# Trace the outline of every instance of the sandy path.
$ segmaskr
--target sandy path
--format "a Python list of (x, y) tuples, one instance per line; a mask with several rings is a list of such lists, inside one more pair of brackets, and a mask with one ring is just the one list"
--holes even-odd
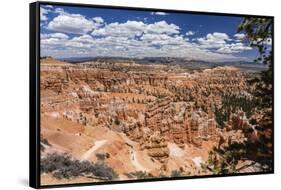
[(192, 160), (198, 168), (201, 168), (201, 164), (205, 162), (201, 159), (203, 158), (199, 156), (197, 157), (193, 157)]
[(184, 150), (180, 148), (174, 143), (168, 143), (168, 146), (170, 153), (171, 156), (179, 157), (183, 157), (185, 154)]
[(135, 145), (134, 147), (135, 142), (132, 141), (125, 136), (123, 135), (121, 135), (122, 139), (128, 144), (130, 157), (131, 161), (133, 165), (137, 171), (148, 171), (146, 172), (150, 171), (142, 165), (138, 160), (137, 158), (137, 154), (135, 150)]
[(82, 161), (83, 160), (86, 160), (90, 158), (94, 152), (104, 145), (107, 141), (108, 140), (98, 140), (100, 141), (95, 141), (95, 145), (92, 147), (81, 156)]
[(147, 171), (147, 169), (142, 166), (142, 163), (141, 165), (137, 158), (137, 154), (135, 150), (131, 147), (129, 151), (130, 152), (130, 156), (132, 164), (133, 164), (137, 171)]
[(47, 149), (48, 147), (49, 149), (49, 146), (41, 142), (40, 141), (40, 145), (44, 147), (43, 148)]

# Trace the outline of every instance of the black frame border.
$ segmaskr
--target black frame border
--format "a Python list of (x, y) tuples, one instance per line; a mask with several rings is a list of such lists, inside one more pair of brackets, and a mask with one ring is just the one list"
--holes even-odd
[[(223, 177), (244, 176), (270, 174), (274, 174), (275, 168), (274, 166), (275, 162), (275, 137), (274, 130), (275, 126), (274, 121), (274, 91), (274, 77), (275, 73), (274, 68), (274, 16), (262, 15), (239, 14), (233, 13), (206, 12), (199, 11), (177, 10), (152, 8), (130, 7), (122, 6), (100, 5), (73, 3), (52, 2), (46, 1), (37, 1), (29, 4), (29, 57), (30, 62), (29, 67), (29, 140), (29, 186), (35, 188), (44, 188), (67, 187), (87, 186), (98, 185), (105, 185), (130, 183), (149, 182), (166, 181), (192, 179), (209, 178)], [(110, 9), (129, 10), (142, 11), (175, 13), (192, 14), (202, 15), (219, 16), (248, 17), (256, 17), (269, 18), (273, 20), (272, 37), (272, 53), (273, 57), (272, 64), (273, 73), (272, 90), (272, 98), (273, 102), (272, 107), (272, 122), (273, 126), (272, 135), (272, 147), (273, 151), (272, 158), (272, 171), (260, 172), (238, 173), (234, 174), (193, 176), (173, 177), (129, 180), (120, 180), (103, 182), (81, 183), (62, 184), (50, 185), (41, 185), (40, 176), (40, 5), (69, 6), (76, 7), (99, 8)]]
[(29, 186), (36, 188), (41, 188), (40, 181), (40, 67), (40, 51), (40, 6), (38, 2), (34, 2), (29, 4), (29, 12), (30, 10), (29, 19), (29, 51), (29, 61), (30, 59), (29, 68)]

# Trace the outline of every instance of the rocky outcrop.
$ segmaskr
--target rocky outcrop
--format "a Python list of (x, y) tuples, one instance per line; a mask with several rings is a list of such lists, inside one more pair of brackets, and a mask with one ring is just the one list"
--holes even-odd
[(208, 114), (200, 110), (201, 111), (196, 111), (190, 114), (187, 114), (185, 121), (185, 125), (187, 140), (187, 142), (192, 143), (198, 146), (201, 146), (202, 140), (215, 139), (217, 134), (217, 127), (214, 118), (208, 118)]
[(225, 128), (228, 130), (246, 130), (250, 128), (252, 128), (252, 127), (249, 122), (249, 121), (246, 116), (245, 112), (240, 111), (236, 113), (232, 113), (230, 116), (230, 117), (229, 121), (225, 123)]
[(225, 130), (221, 130), (218, 135), (218, 148), (221, 148), (228, 147), (233, 144), (244, 144), (247, 139), (245, 136), (245, 135), (242, 130), (233, 130), (229, 131)]
[(147, 150), (149, 156), (158, 161), (162, 164), (161, 170), (166, 170), (167, 166), (167, 162), (169, 157), (169, 150), (168, 145), (165, 139), (161, 136), (160, 132), (155, 132), (149, 136), (147, 136), (143, 139), (142, 144), (141, 143), (142, 148)]
[[(125, 63), (115, 64), (111, 63), (57, 64), (41, 64), (41, 114), (49, 114), (56, 112), (56, 117), (62, 117), (82, 125), (106, 127), (113, 131), (125, 133), (131, 140), (141, 143), (151, 157), (163, 164), (169, 155), (167, 147), (167, 142), (175, 142), (181, 149), (188, 145), (193, 145), (200, 147), (203, 141), (217, 141), (218, 137), (218, 132), (217, 125), (212, 112), (212, 105), (220, 102), (220, 98), (224, 91), (234, 91), (242, 92), (246, 89), (245, 81), (246, 75), (231, 67), (220, 67), (213, 69), (207, 69), (202, 72), (187, 73), (178, 67), (160, 65), (150, 66)], [(229, 130), (242, 130), (249, 127), (247, 122), (240, 118), (240, 115), (232, 115), (231, 120), (227, 123)]]
[(150, 104), (145, 116), (145, 125), (153, 131), (159, 131), (162, 136), (168, 140), (174, 141), (179, 147), (184, 148), (185, 144), (190, 143), (195, 145), (200, 146), (203, 140), (216, 139), (217, 129), (216, 123), (214, 117), (210, 118), (208, 114), (201, 110), (194, 111), (192, 104), (188, 104), (184, 103), (181, 104), (172, 102), (171, 98), (163, 98), (152, 104)]
[[(246, 139), (247, 137), (248, 142), (255, 143), (260, 139), (262, 139), (258, 136), (259, 134), (259, 130), (256, 129), (259, 128), (255, 125), (250, 124), (250, 122), (248, 118), (246, 116), (245, 112), (241, 111), (236, 112), (238, 113), (232, 113), (228, 122), (225, 123), (225, 129), (228, 131), (242, 131), (245, 137)], [(263, 123), (260, 121), (256, 123)]]
[(169, 128), (169, 122), (167, 117), (164, 116), (166, 116), (170, 117), (172, 116), (167, 114), (171, 113), (168, 111), (170, 107), (170, 103), (173, 101), (168, 97), (164, 97), (166, 98), (159, 99), (155, 102), (148, 104), (148, 108), (145, 114), (145, 125), (149, 127), (152, 131), (160, 131), (163, 133), (167, 132), (166, 128)]

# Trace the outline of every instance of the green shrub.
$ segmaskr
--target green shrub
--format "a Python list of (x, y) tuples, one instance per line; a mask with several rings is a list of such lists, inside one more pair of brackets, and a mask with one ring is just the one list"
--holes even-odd
[(256, 99), (244, 96), (245, 95), (228, 94), (226, 94), (222, 96), (221, 105), (215, 105), (214, 108), (214, 112), (217, 123), (222, 127), (224, 127), (224, 122), (229, 120), (230, 114), (233, 113), (238, 112), (236, 111), (241, 110), (245, 112), (247, 117), (249, 118), (252, 114), (256, 106)]
[(51, 146), (47, 139), (45, 138), (44, 138), (40, 141), (46, 145)]
[(130, 178), (145, 179), (155, 177), (150, 173), (149, 173), (142, 171), (137, 171), (135, 172), (125, 173), (125, 175), (129, 178)]
[(114, 122), (116, 125), (120, 125), (121, 122), (120, 121), (117, 117)]
[(182, 172), (179, 170), (173, 170), (171, 173), (171, 177), (178, 177), (182, 176)]
[(87, 161), (81, 161), (73, 159), (68, 155), (66, 154), (61, 154), (53, 153), (55, 154), (50, 154), (41, 160), (41, 164), (40, 165), (41, 169), (41, 173), (52, 173), (53, 176), (58, 179), (74, 177), (86, 175), (92, 175), (96, 177), (100, 177), (102, 179), (106, 180), (110, 180), (118, 178), (118, 176), (115, 171), (104, 163), (94, 163)]
[(241, 160), (246, 157), (246, 148), (244, 144), (240, 143), (233, 143), (223, 148), (212, 147), (214, 148), (209, 152), (208, 160), (205, 164), (201, 164), (201, 168), (205, 171), (209, 170), (212, 174), (218, 175), (225, 174), (233, 173), (237, 173), (236, 168), (239, 160)]
[[(40, 136), (40, 149), (41, 149), (41, 151), (44, 151), (45, 150), (45, 147), (43, 146), (43, 144), (48, 145), (48, 146), (51, 146), (51, 145), (46, 138), (43, 138), (43, 136), (42, 135)], [(42, 144), (42, 143), (44, 143)]]

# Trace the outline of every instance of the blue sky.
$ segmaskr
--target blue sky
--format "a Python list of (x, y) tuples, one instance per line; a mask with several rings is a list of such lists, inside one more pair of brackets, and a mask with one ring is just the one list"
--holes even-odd
[(41, 56), (52, 56), (57, 58), (80, 57), (110, 56), (133, 57), (184, 57), (188, 59), (192, 59), (210, 61), (252, 61), (257, 55), (257, 50), (250, 47), (243, 42), (244, 33), (237, 33), (237, 27), (243, 18), (239, 17), (207, 15), (172, 13), (144, 11), (110, 9), (77, 7), (41, 5), (40, 12)]

